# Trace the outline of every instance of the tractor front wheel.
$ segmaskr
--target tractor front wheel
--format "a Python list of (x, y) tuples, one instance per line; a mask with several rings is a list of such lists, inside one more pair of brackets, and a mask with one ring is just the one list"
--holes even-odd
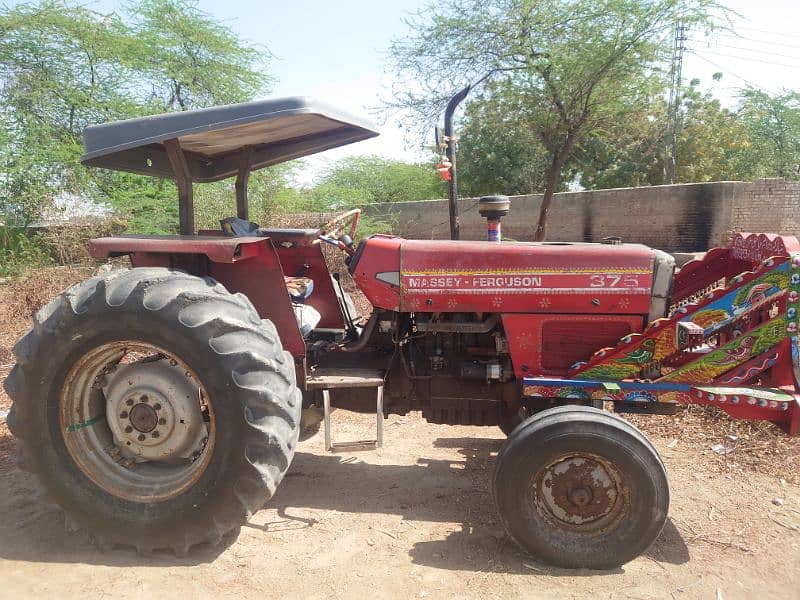
[(566, 406), (543, 411), (526, 420), (513, 431), (498, 455), (494, 481), (494, 494), (500, 517), (509, 535), (523, 548), (546, 563), (565, 568), (607, 569), (617, 567), (631, 560), (646, 550), (661, 532), (667, 516), (669, 501), (668, 483), (664, 466), (653, 446), (636, 428), (616, 416), (590, 407)]
[[(503, 433), (508, 437), (514, 430), (520, 424), (535, 413), (533, 410), (524, 406), (519, 406), (516, 410), (504, 411), (501, 415), (499, 426)], [(603, 410), (605, 403), (601, 400), (585, 400), (585, 404), (578, 400), (574, 400), (579, 406), (590, 406), (599, 410)]]
[(232, 294), (215, 281), (161, 268), (139, 268), (100, 275), (68, 289), (36, 314), (32, 328), (15, 346), (17, 363), (5, 384), (13, 403), (13, 433), (20, 438), (32, 470), (38, 475), (52, 498), (65, 510), (69, 525), (87, 529), (101, 545), (130, 545), (144, 551), (169, 548), (182, 555), (196, 544), (219, 541), (223, 535), (239, 526), (273, 494), (292, 460), (298, 435), (301, 399), (295, 384), (294, 360), (282, 348), (273, 324), (261, 320), (247, 297)]

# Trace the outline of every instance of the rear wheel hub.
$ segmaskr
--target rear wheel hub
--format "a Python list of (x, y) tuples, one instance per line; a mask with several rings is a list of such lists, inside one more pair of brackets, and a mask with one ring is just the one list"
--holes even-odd
[(130, 412), (130, 421), (135, 429), (140, 432), (147, 433), (151, 432), (158, 425), (158, 418), (154, 409), (143, 403), (141, 403), (134, 406)]
[(153, 461), (174, 462), (191, 458), (202, 449), (207, 432), (200, 404), (200, 388), (187, 370), (165, 359), (121, 365), (112, 373), (107, 375), (103, 390), (107, 402), (106, 414), (110, 416), (108, 423), (117, 445), (123, 454), (137, 461), (149, 460)]
[(64, 426), (64, 441), (75, 462), (88, 477), (109, 493), (128, 500), (151, 502), (170, 498), (189, 488), (202, 474), (210, 459), (214, 443), (214, 416), (202, 386), (187, 366), (163, 350), (137, 342), (115, 342), (92, 349), (74, 365), (66, 378), (60, 398), (62, 423), (79, 423), (77, 427)]

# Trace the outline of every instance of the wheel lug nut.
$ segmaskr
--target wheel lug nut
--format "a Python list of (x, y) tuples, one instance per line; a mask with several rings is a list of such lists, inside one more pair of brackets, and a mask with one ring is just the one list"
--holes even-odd
[(131, 433), (133, 430), (134, 429), (130, 426), (126, 426), (124, 430), (127, 433)]
[(153, 431), (151, 435), (153, 438), (157, 438), (161, 436), (160, 435), (158, 431)]
[(166, 419), (164, 418), (160, 418), (158, 421), (159, 424), (161, 425), (165, 425), (166, 423)]
[(140, 434), (137, 439), (139, 440), (137, 441), (144, 441), (146, 439), (144, 434)]
[(155, 411), (161, 410), (162, 407), (160, 403), (155, 403), (153, 407)]
[(129, 406), (133, 405), (134, 401), (133, 399), (129, 398), (126, 402), (127, 405)]
[(150, 400), (149, 399), (147, 395), (143, 395), (140, 397), (140, 401), (144, 403), (146, 403)]
[(128, 416), (128, 412), (126, 411), (122, 411), (120, 414), (120, 418), (123, 419), (127, 418)]

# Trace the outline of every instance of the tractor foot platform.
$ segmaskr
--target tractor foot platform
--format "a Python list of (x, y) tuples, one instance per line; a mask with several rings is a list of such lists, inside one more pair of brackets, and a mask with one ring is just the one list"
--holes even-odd
[[(322, 391), (325, 449), (332, 452), (344, 451), (370, 450), (382, 447), (383, 437), (383, 396), (384, 376), (383, 371), (363, 369), (318, 369), (306, 378), (306, 387), (310, 390), (318, 389)], [(332, 439), (330, 413), (331, 413), (329, 390), (334, 389), (371, 388), (376, 388), (376, 439), (333, 443)]]

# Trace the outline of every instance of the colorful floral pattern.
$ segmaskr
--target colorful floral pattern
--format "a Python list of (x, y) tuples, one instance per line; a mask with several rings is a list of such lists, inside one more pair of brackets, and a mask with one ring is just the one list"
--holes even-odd
[[(791, 287), (796, 299), (800, 294), (800, 267), (782, 259), (770, 259), (762, 264), (761, 269), (770, 269), (757, 275), (746, 273), (732, 278), (729, 287), (733, 288), (707, 294), (704, 304), (697, 308), (690, 306), (678, 308), (669, 319), (660, 319), (651, 323), (644, 335), (628, 335), (619, 342), (622, 347), (629, 344), (629, 348), (608, 348), (597, 352), (588, 363), (572, 375), (577, 379), (618, 380), (635, 377), (650, 364), (658, 363), (679, 352), (673, 322), (690, 321), (704, 327), (704, 336), (707, 337), (739, 320), (752, 310), (777, 299)], [(721, 373), (759, 353), (754, 350), (734, 360), (730, 357), (724, 358), (726, 367)], [(795, 319), (789, 319), (783, 323), (790, 334), (796, 333), (798, 325)], [(740, 347), (740, 342), (733, 342), (732, 351)], [(791, 283), (795, 274), (799, 275), (796, 285)], [(800, 357), (800, 347), (796, 352)]]

